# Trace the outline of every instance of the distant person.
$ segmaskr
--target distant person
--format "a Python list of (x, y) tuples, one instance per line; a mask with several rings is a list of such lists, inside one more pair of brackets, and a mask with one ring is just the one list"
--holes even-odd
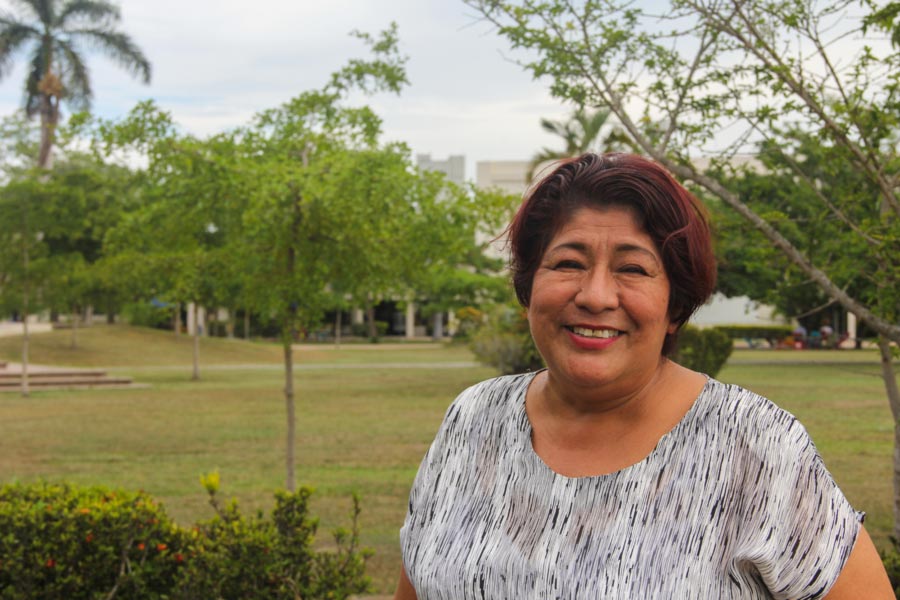
[(698, 201), (657, 164), (636, 156), (587, 154), (561, 164), (528, 195), (509, 228), (514, 289), (527, 314), (533, 339), (548, 367), (544, 370), (488, 380), (467, 389), (452, 403), (413, 483), (401, 539), (403, 565), (396, 599), (626, 599), (641, 600), (807, 598), (888, 600), (895, 598), (879, 557), (856, 512), (834, 482), (803, 427), (792, 416), (756, 394), (682, 367), (670, 360), (681, 327), (714, 290), (715, 264), (707, 221)]
[(822, 346), (822, 333), (817, 329), (811, 332), (809, 336), (809, 347), (812, 349), (820, 349)]
[(833, 345), (834, 339), (834, 330), (830, 325), (829, 321), (825, 321), (821, 327), (820, 330), (823, 346), (828, 347)]
[(807, 341), (808, 331), (802, 324), (798, 324), (792, 331), (792, 335), (794, 339), (795, 347), (797, 349), (801, 349), (807, 346)]

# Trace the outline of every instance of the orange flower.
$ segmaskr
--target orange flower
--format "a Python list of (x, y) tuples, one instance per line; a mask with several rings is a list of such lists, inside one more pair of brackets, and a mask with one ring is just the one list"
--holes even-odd
[(141, 542), (137, 544), (137, 548), (139, 551), (143, 551), (145, 548), (145, 544), (142, 542)]
[(163, 543), (159, 543), (158, 545), (157, 543), (156, 549), (161, 552), (167, 549), (167, 545)]
[(178, 553), (175, 556), (175, 558), (176, 562), (181, 563), (184, 561), (184, 558), (182, 554)]
[(56, 564), (54, 560), (51, 558), (46, 561), (46, 567), (51, 568), (53, 568), (55, 565)]
[(78, 511), (82, 514), (88, 514), (90, 513), (90, 509), (88, 508), (83, 508)]
[(85, 542), (89, 543), (92, 542), (94, 537), (92, 533), (88, 533), (86, 537), (85, 538)]

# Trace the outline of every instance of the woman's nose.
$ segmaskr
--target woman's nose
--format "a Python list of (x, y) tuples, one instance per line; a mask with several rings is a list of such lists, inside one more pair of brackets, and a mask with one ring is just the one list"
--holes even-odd
[(619, 304), (619, 291), (618, 284), (614, 276), (605, 269), (592, 269), (586, 272), (581, 282), (581, 286), (575, 297), (575, 304), (580, 307), (591, 312), (599, 312), (617, 308)]

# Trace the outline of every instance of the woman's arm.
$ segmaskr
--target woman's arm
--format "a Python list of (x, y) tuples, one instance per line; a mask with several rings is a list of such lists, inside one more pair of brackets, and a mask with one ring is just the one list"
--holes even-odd
[(880, 557), (869, 535), (861, 525), (860, 530), (854, 546), (846, 563), (837, 580), (827, 595), (825, 600), (894, 600), (895, 596)]
[(408, 577), (405, 568), (401, 567), (400, 579), (399, 580), (398, 587), (395, 593), (394, 600), (418, 600), (415, 590)]

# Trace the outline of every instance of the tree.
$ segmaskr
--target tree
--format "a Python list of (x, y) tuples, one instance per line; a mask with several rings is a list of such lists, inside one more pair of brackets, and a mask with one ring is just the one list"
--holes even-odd
[(125, 277), (133, 281), (135, 272), (143, 275), (143, 281), (130, 286), (145, 302), (151, 298), (176, 304), (189, 303), (194, 306), (193, 379), (199, 380), (199, 340), (201, 325), (197, 319), (198, 307), (235, 306), (243, 280), (239, 271), (231, 267), (240, 260), (235, 255), (241, 235), (241, 223), (245, 191), (239, 187), (241, 179), (235, 175), (235, 141), (230, 134), (221, 134), (202, 139), (180, 133), (169, 115), (150, 102), (140, 103), (125, 119), (118, 122), (100, 122), (93, 130), (95, 147), (107, 155), (117, 151), (142, 153), (147, 159), (147, 166), (135, 174), (135, 184), (141, 191), (139, 205), (106, 237), (107, 256), (117, 256), (118, 267), (126, 266)]
[(566, 121), (558, 121), (542, 118), (540, 123), (543, 130), (557, 136), (563, 141), (564, 147), (559, 149), (544, 148), (532, 157), (527, 176), (528, 184), (533, 180), (536, 169), (543, 163), (563, 158), (576, 156), (589, 151), (600, 152), (629, 146), (629, 141), (620, 128), (614, 127), (601, 140), (601, 133), (608, 124), (611, 111), (603, 106), (592, 111), (586, 110), (583, 106), (579, 106)]
[(45, 169), (51, 165), (51, 152), (60, 115), (60, 104), (63, 99), (79, 110), (88, 109), (93, 94), (88, 70), (83, 57), (81, 46), (87, 44), (102, 51), (146, 83), (150, 81), (151, 69), (149, 62), (128, 35), (116, 29), (120, 16), (119, 8), (105, 0), (20, 0), (23, 15), (0, 13), (0, 77), (8, 73), (14, 55), (25, 46), (32, 43), (29, 59), (29, 73), (26, 80), (24, 106), (29, 117), (40, 115), (41, 137), (38, 166)]
[[(900, 538), (900, 396), (891, 364), (890, 342), (900, 343), (900, 254), (900, 202), (897, 190), (897, 135), (900, 130), (900, 54), (888, 41), (865, 36), (866, 26), (893, 27), (889, 20), (860, 18), (858, 3), (845, 0), (827, 3), (748, 0), (673, 0), (666, 9), (650, 12), (633, 3), (614, 0), (547, 1), (466, 0), (499, 28), (514, 47), (531, 51), (521, 64), (536, 76), (550, 78), (552, 94), (579, 104), (607, 106), (640, 150), (747, 220), (804, 276), (878, 335), (884, 383), (895, 420), (895, 537)], [(809, 252), (790, 236), (791, 220), (756, 212), (729, 182), (738, 152), (754, 152), (761, 142), (783, 147), (796, 181), (806, 187), (819, 212), (840, 223), (834, 230), (870, 283), (858, 289), (842, 287), (840, 280), (847, 263)], [(839, 188), (824, 186), (804, 174), (797, 157), (797, 130), (818, 136), (819, 144), (830, 155), (824, 174), (842, 161), (857, 170), (875, 196), (867, 201), (858, 195), (828, 195)], [(863, 2), (864, 11), (879, 15), (874, 3)], [(702, 153), (709, 157), (708, 166), (690, 157)]]

